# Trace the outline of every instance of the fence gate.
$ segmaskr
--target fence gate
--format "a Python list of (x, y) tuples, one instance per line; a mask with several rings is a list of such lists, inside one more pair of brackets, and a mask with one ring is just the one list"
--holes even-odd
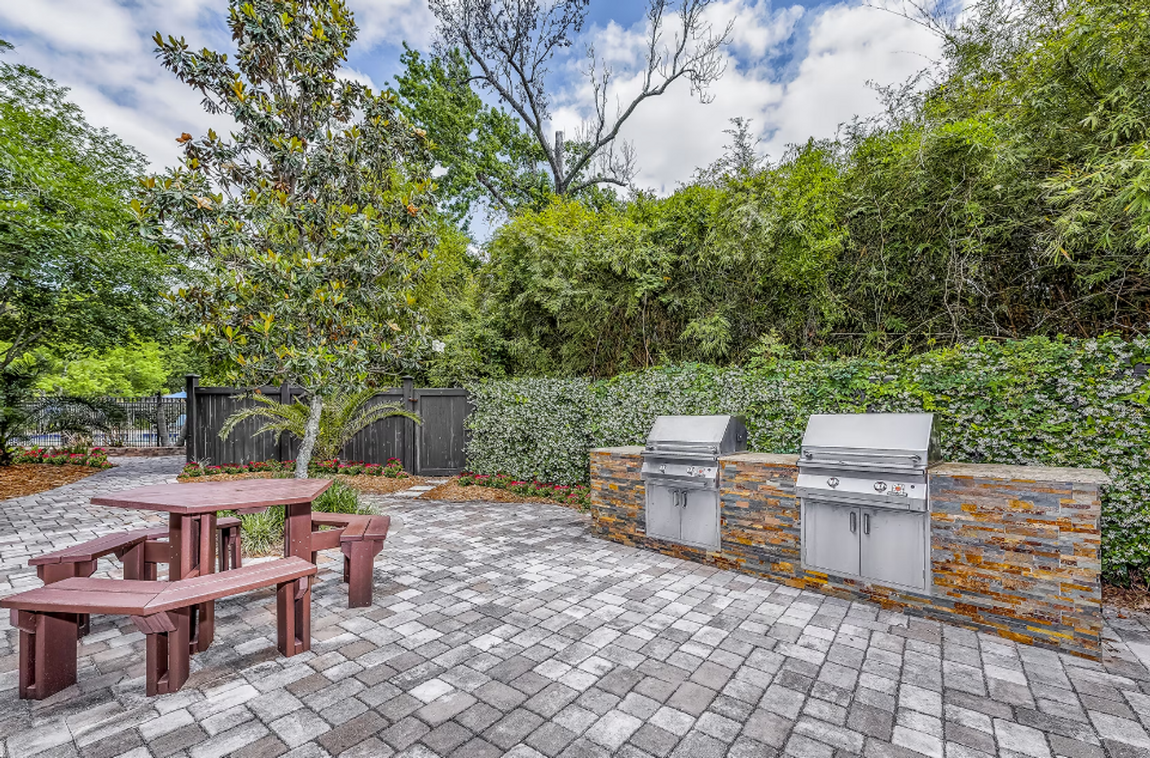
[[(463, 388), (431, 389), (415, 388), (413, 379), (405, 376), (402, 387), (379, 393), (371, 402), (396, 404), (420, 416), (420, 424), (401, 417), (386, 418), (374, 423), (355, 436), (339, 455), (343, 460), (384, 463), (391, 458), (399, 459), (409, 473), (422, 476), (446, 476), (458, 473), (465, 468), (466, 442), (465, 420), (470, 410), (467, 392)], [(264, 422), (259, 419), (250, 419), (237, 426), (227, 440), (220, 439), (219, 432), (227, 418), (237, 411), (255, 404), (250, 398), (250, 390), (220, 387), (199, 387), (197, 376), (189, 376), (187, 382), (187, 459), (216, 465), (266, 460), (293, 461), (299, 442), (285, 434), (277, 445), (273, 434), (255, 434)], [(301, 387), (259, 387), (259, 393), (287, 404), (305, 394)]]

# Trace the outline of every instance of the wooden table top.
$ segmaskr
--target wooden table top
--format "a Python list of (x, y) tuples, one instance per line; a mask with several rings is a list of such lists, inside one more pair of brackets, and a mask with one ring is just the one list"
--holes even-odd
[(312, 502), (333, 484), (331, 479), (254, 479), (235, 481), (156, 485), (118, 492), (93, 498), (91, 502), (96, 505), (192, 515), (228, 510), (256, 510), (276, 505), (292, 505)]

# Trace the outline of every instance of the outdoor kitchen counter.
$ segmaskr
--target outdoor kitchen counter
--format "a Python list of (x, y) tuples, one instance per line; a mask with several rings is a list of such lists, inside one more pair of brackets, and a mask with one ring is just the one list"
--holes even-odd
[(645, 490), (640, 478), (642, 446), (593, 450), (591, 454), (591, 486), (593, 529), (599, 537), (722, 568), (767, 577), (784, 584), (847, 599), (867, 600), (888, 608), (1096, 659), (1101, 653), (1100, 488), (1110, 481), (1103, 472), (1093, 470), (945, 463), (930, 469), (931, 578), (925, 594), (806, 569), (801, 562), (801, 507), (795, 492), (798, 456), (743, 452), (721, 458), (721, 548), (715, 552), (648, 538), (645, 529)]

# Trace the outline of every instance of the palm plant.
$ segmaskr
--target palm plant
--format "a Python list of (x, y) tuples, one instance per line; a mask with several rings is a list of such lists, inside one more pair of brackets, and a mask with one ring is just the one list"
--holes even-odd
[[(319, 432), (315, 442), (314, 455), (319, 460), (328, 460), (336, 457), (355, 435), (377, 421), (391, 417), (404, 417), (421, 424), (419, 416), (407, 411), (397, 404), (378, 403), (369, 404), (377, 392), (373, 389), (364, 389), (357, 392), (324, 399), (319, 422)], [(233, 413), (225, 422), (219, 433), (220, 439), (227, 439), (239, 424), (249, 419), (264, 419), (265, 423), (254, 434), (274, 433), (277, 444), (284, 432), (301, 441), (305, 437), (310, 410), (309, 405), (297, 399), (285, 404), (265, 395), (255, 393), (249, 397), (257, 404)]]

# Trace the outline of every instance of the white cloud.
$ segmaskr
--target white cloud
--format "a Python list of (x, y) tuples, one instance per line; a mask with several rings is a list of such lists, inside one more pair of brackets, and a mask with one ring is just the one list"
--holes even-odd
[[(227, 116), (209, 116), (202, 108), (200, 95), (164, 69), (154, 55), (153, 33), (185, 37), (193, 50), (205, 47), (225, 51), (235, 49), (226, 26), (228, 0), (0, 0), (0, 36), (17, 45), (7, 58), (30, 65), (72, 90), (69, 97), (83, 109), (90, 124), (106, 127), (143, 152), (156, 170), (175, 164), (181, 152), (175, 140), (183, 131), (199, 136), (210, 127), (227, 134), (235, 125)], [(362, 31), (356, 45), (360, 50), (382, 41), (425, 44), (433, 33), (434, 21), (424, 0), (348, 0)], [(370, 75), (358, 69), (346, 68), (340, 73), (377, 89)]]
[(812, 25), (807, 53), (794, 80), (788, 83), (783, 98), (764, 113), (767, 122), (775, 129), (768, 146), (776, 155), (789, 143), (802, 142), (812, 136), (817, 138), (834, 136), (837, 126), (856, 115), (869, 117), (882, 108), (876, 93), (866, 85), (868, 81), (884, 84), (900, 83), (932, 63), (940, 56), (941, 44), (931, 32), (906, 19), (874, 8), (855, 6), (835, 6), (822, 13)]
[(126, 53), (137, 49), (139, 43), (130, 14), (126, 9), (108, 0), (86, 0), (80, 3), (73, 0), (38, 0), (34, 2), (8, 2), (0, 5), (0, 19), (12, 27), (30, 32), (52, 45), (64, 49), (85, 51)]
[(436, 21), (425, 0), (348, 0), (360, 30), (357, 43), (369, 46), (385, 42), (398, 46), (403, 40), (418, 48), (427, 47), (433, 39)]
[[(724, 131), (733, 117), (751, 118), (753, 130), (767, 138), (761, 148), (775, 159), (781, 158), (787, 144), (834, 136), (840, 123), (878, 112), (881, 103), (866, 81), (888, 84), (902, 81), (928, 65), (939, 52), (939, 42), (923, 28), (893, 14), (848, 2), (825, 8), (811, 19), (800, 5), (772, 7), (770, 0), (729, 0), (711, 7), (707, 19), (719, 30), (734, 18), (726, 74), (709, 89), (714, 101), (704, 105), (692, 96), (686, 81), (677, 82), (663, 95), (643, 102), (621, 130), (621, 138), (631, 141), (637, 150), (638, 186), (669, 193), (678, 183), (688, 181), (695, 170), (719, 158), (730, 138)], [(626, 30), (616, 24), (590, 29), (587, 36), (602, 58), (608, 58), (618, 72), (608, 102), (628, 103), (642, 84), (637, 71), (645, 51), (646, 20)], [(552, 128), (572, 133), (592, 113), (590, 88), (579, 78), (571, 88), (557, 96)], [(800, 23), (809, 24), (809, 42), (793, 79), (782, 83), (771, 65), (780, 48), (794, 36)]]
[[(704, 106), (691, 96), (687, 82), (677, 82), (665, 95), (644, 102), (621, 132), (638, 149), (639, 185), (669, 191), (721, 155), (730, 117), (750, 117), (756, 130), (769, 138), (764, 147), (777, 159), (786, 143), (833, 136), (839, 123), (878, 111), (878, 100), (864, 82), (897, 83), (927, 65), (938, 53), (938, 42), (925, 30), (892, 14), (860, 6), (853, 0), (808, 12), (786, 0), (722, 0), (708, 10), (708, 18), (719, 30), (735, 17), (726, 75), (712, 87), (713, 102)], [(155, 30), (186, 37), (192, 48), (233, 49), (226, 25), (227, 0), (0, 0), (0, 36), (18, 44), (8, 58), (36, 67), (68, 88), (93, 124), (106, 126), (145, 152), (156, 169), (174, 163), (179, 153), (174, 137), (185, 131), (198, 135), (210, 127), (227, 132), (227, 119), (205, 115), (198, 94), (167, 72), (154, 57), (151, 37)], [(348, 0), (361, 29), (355, 66), (342, 73), (369, 84), (364, 65), (379, 74), (364, 57), (374, 46), (407, 42), (426, 49), (434, 34), (435, 21), (424, 0)], [(610, 102), (627, 102), (637, 92), (646, 36), (645, 19), (631, 28), (614, 23), (587, 30), (585, 38), (617, 71)], [(556, 74), (565, 65), (571, 87), (554, 93), (554, 126), (571, 134), (590, 112), (591, 94), (578, 70), (585, 65), (579, 45), (568, 60), (557, 63)], [(809, 31), (809, 43), (788, 82), (770, 67), (781, 50), (795, 39), (797, 28)]]

